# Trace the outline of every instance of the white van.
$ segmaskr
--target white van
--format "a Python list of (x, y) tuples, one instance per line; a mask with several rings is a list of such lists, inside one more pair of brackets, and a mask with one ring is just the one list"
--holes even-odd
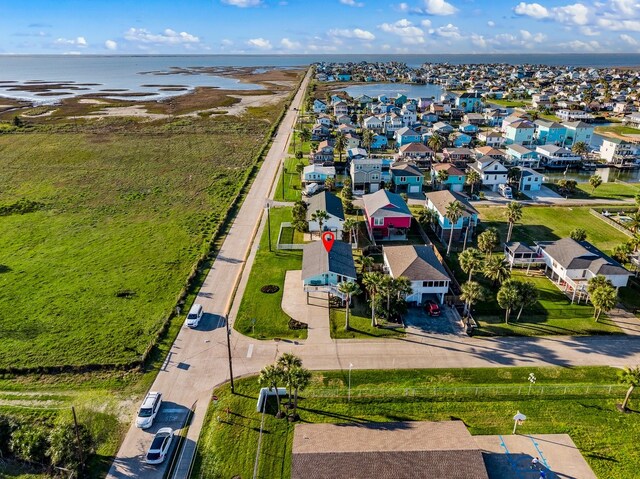
[(187, 316), (186, 325), (191, 328), (196, 328), (198, 325), (203, 315), (204, 311), (202, 305), (198, 304), (199, 303), (194, 303), (189, 312)]
[(512, 191), (511, 187), (505, 184), (500, 184), (499, 187), (499, 193), (504, 197), (508, 199), (512, 199), (513, 198)]
[(137, 427), (144, 429), (151, 427), (162, 403), (162, 394), (159, 392), (152, 392), (154, 391), (148, 393), (143, 402), (137, 416), (135, 423)]

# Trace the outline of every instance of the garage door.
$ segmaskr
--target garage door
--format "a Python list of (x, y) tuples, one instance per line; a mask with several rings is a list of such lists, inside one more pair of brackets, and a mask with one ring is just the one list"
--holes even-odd
[(524, 185), (524, 189), (525, 191), (530, 190), (531, 190), (531, 185)]
[(409, 192), (412, 193), (419, 193), (420, 191), (420, 187), (416, 185), (414, 185), (409, 187)]
[(379, 185), (375, 183), (371, 183), (370, 186), (370, 192), (372, 193), (378, 191), (379, 187)]

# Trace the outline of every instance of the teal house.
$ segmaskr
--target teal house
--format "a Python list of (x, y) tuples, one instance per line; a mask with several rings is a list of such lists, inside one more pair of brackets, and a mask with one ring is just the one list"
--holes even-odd
[(536, 140), (537, 144), (548, 144), (561, 145), (565, 142), (567, 134), (567, 128), (563, 125), (556, 122), (539, 119), (534, 122), (535, 130), (534, 136)]
[(343, 296), (338, 290), (338, 285), (343, 282), (356, 281), (357, 277), (351, 244), (336, 240), (328, 253), (322, 241), (314, 241), (304, 245), (301, 277), (304, 290), (307, 294), (311, 292), (324, 292), (341, 297)]
[(415, 166), (409, 163), (401, 163), (391, 166), (391, 179), (395, 193), (421, 193), (422, 191), (424, 180), (424, 174)]
[[(431, 169), (431, 180), (434, 187), (438, 186), (441, 189), (447, 189), (451, 191), (459, 192), (463, 191), (466, 182), (467, 174), (450, 163), (433, 163)], [(446, 172), (446, 180), (442, 181), (442, 182), (438, 180), (438, 174), (441, 170)]]
[(411, 129), (407, 127), (403, 127), (395, 132), (396, 146), (399, 147), (411, 143), (422, 143), (422, 135)]

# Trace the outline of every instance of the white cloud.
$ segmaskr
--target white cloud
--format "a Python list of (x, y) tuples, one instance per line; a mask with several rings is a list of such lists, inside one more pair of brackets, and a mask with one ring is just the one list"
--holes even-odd
[(220, 46), (226, 47), (231, 46), (235, 43), (231, 40), (229, 39), (222, 39), (220, 43), (222, 45)]
[(87, 47), (88, 45), (87, 41), (86, 40), (83, 36), (79, 36), (74, 39), (59, 38), (52, 42), (56, 45), (66, 45), (64, 46), (72, 45), (80, 47)]
[(328, 34), (331, 36), (336, 37), (351, 38), (370, 41), (375, 39), (375, 35), (368, 31), (358, 28), (350, 30), (351, 29), (335, 29), (329, 30)]
[(403, 2), (397, 6), (397, 9), (401, 12), (408, 12), (410, 9), (409, 5), (407, 3)]
[(493, 28), (496, 25), (495, 22), (490, 20), (490, 21), (487, 22), (487, 24), (488, 26)]
[(589, 22), (589, 9), (584, 4), (578, 3), (574, 3), (576, 4), (553, 8), (552, 13), (553, 17), (558, 21), (562, 23), (585, 25)]
[(586, 36), (596, 36), (600, 35), (600, 32), (589, 26), (582, 26), (580, 29), (581, 33)]
[(528, 4), (523, 1), (516, 6), (514, 10), (517, 15), (528, 16), (533, 18), (540, 19), (546, 18), (549, 16), (549, 12), (547, 8), (537, 3)]
[(546, 39), (546, 35), (542, 33), (533, 34), (526, 30), (520, 30), (520, 33), (522, 40), (529, 42), (531, 41), (537, 43), (541, 43)]
[(424, 0), (425, 9), (424, 7), (426, 13), (433, 15), (441, 16), (452, 15), (456, 13), (459, 10), (451, 4), (443, 0)]
[(636, 16), (640, 11), (640, 3), (635, 0), (611, 0), (611, 5), (612, 9), (618, 12), (628, 16)]
[(298, 49), (302, 46), (299, 42), (293, 41), (287, 38), (282, 38), (280, 43), (285, 49), (292, 50)]
[(640, 31), (640, 20), (613, 20), (609, 18), (601, 18), (597, 20), (597, 24), (600, 26), (613, 31)]
[(161, 34), (154, 34), (145, 29), (138, 29), (132, 27), (124, 33), (124, 38), (130, 41), (139, 42), (145, 44), (168, 45), (183, 45), (200, 43), (200, 38), (186, 32), (177, 32), (171, 29), (165, 29)]
[(569, 42), (560, 44), (561, 47), (568, 47), (573, 50), (580, 53), (589, 52), (593, 52), (601, 50), (601, 45), (596, 40), (592, 41), (586, 42), (579, 40), (574, 40)]
[(269, 50), (272, 49), (272, 45), (269, 40), (259, 37), (261, 38), (250, 39), (246, 42), (249, 46), (265, 50)]
[(238, 7), (243, 8), (258, 6), (262, 4), (262, 0), (222, 0), (222, 3)]
[(413, 25), (409, 20), (405, 19), (401, 19), (392, 24), (388, 23), (384, 23), (378, 26), (382, 31), (403, 37), (407, 37), (420, 36), (424, 34), (423, 30), (418, 27)]
[(627, 34), (622, 34), (619, 36), (621, 40), (628, 44), (632, 46), (638, 46), (639, 42), (633, 37)]
[(104, 44), (106, 49), (113, 51), (117, 50), (118, 46), (117, 42), (109, 39), (110, 40), (106, 40)]
[(427, 28), (427, 29), (431, 27), (432, 23), (429, 19), (425, 19), (420, 22), (420, 23), (422, 27)]
[(481, 48), (486, 48), (487, 46), (487, 42), (484, 36), (482, 35), (477, 34), (473, 33), (471, 36), (471, 40), (472, 44)]
[(365, 4), (361, 2), (357, 2), (354, 0), (339, 0), (341, 4), (354, 7), (363, 7), (364, 5)]
[(439, 27), (434, 32), (439, 36), (452, 39), (461, 39), (460, 29), (454, 25), (450, 23), (446, 25)]

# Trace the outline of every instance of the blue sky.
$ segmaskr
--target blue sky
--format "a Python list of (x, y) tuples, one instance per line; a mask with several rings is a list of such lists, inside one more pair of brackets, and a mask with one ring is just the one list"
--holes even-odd
[(114, 0), (24, 0), (20, 2), (4, 2), (0, 10), (0, 53), (8, 54), (49, 53), (89, 54), (236, 53), (283, 54), (290, 53), (469, 53), (640, 52), (640, 0), (517, 1), (513, 0), (412, 0), (394, 2), (379, 0)]

